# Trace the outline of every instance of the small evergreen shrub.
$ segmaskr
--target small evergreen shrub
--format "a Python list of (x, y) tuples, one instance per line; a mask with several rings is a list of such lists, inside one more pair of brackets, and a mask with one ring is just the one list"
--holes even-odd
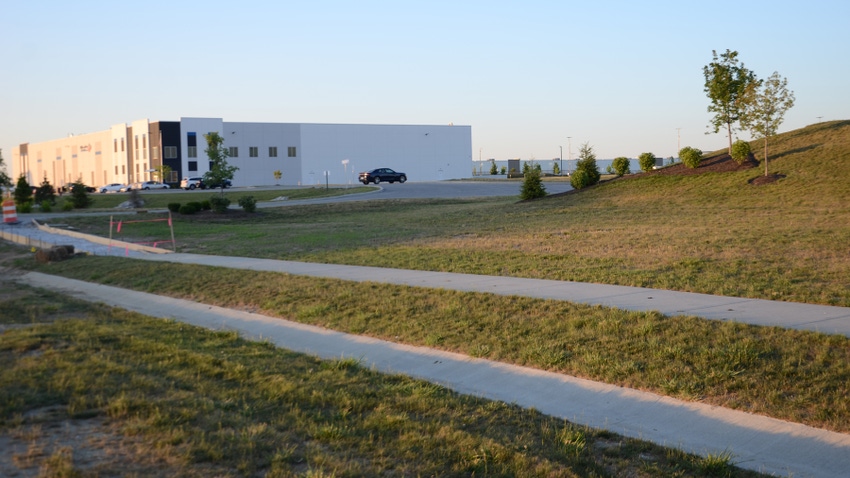
[(702, 151), (698, 149), (690, 147), (684, 147), (679, 152), (679, 156), (683, 164), (687, 167), (692, 169), (697, 168), (702, 160)]
[(41, 212), (43, 212), (47, 213), (52, 212), (52, 202), (49, 200), (43, 200), (40, 204), (40, 208)]
[(253, 196), (245, 196), (241, 197), (238, 201), (239, 206), (242, 207), (245, 212), (252, 213), (256, 211), (256, 200)]
[(170, 212), (175, 213), (179, 212), (180, 210), (181, 204), (179, 203), (168, 203), (167, 207)]
[[(84, 209), (90, 206), (93, 200), (90, 198), (85, 185), (80, 178), (71, 185), (71, 196), (72, 208)], [(64, 205), (62, 210), (67, 210)]]
[(504, 166), (502, 166), (500, 172), (501, 175), (505, 175), (507, 171), (507, 168)]
[[(231, 202), (230, 199), (224, 196), (217, 195), (212, 197), (207, 202), (211, 207), (214, 212), (219, 213), (225, 213), (227, 210)], [(208, 207), (204, 209), (209, 209)]]
[(196, 201), (192, 201), (185, 204), (193, 208), (197, 212), (203, 210), (203, 206), (201, 202)]
[(191, 202), (184, 205), (180, 206), (179, 211), (180, 214), (189, 215), (197, 213), (200, 210), (199, 205), (200, 203), (195, 202)]
[(75, 203), (70, 200), (66, 200), (63, 204), (62, 206), (62, 210), (66, 212), (72, 211), (75, 207), (74, 204)]
[(611, 167), (614, 173), (618, 176), (622, 176), (630, 173), (630, 166), (629, 159), (625, 157), (618, 157), (613, 160)]
[(208, 200), (204, 200), (199, 203), (199, 210), (211, 210), (212, 207), (212, 203)]
[(534, 199), (543, 197), (547, 194), (541, 180), (541, 172), (535, 168), (529, 168), (529, 170), (525, 173), (520, 196), (522, 200)]
[(492, 175), (496, 175), (498, 171), (495, 162), (493, 162), (492, 164), (491, 162), (490, 173)]
[(26, 202), (19, 203), (16, 208), (19, 213), (25, 214), (32, 213), (33, 207), (33, 203), (30, 201), (24, 201)]
[(744, 163), (751, 153), (751, 147), (748, 141), (740, 140), (740, 139), (735, 141), (732, 145), (731, 154), (732, 157), (739, 165)]
[[(579, 157), (576, 163), (576, 169), (572, 176), (570, 181), (573, 188), (580, 189), (597, 184), (600, 180), (601, 176), (596, 160), (596, 156), (592, 147), (586, 143), (580, 147), (579, 153)], [(580, 171), (584, 172), (577, 177), (574, 176)]]
[(650, 152), (646, 152), (640, 154), (638, 158), (640, 167), (642, 171), (647, 172), (652, 171), (656, 164), (656, 160), (654, 154)]

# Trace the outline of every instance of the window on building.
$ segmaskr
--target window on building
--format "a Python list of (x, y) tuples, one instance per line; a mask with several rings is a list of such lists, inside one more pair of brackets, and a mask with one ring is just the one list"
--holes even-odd
[(151, 148), (151, 159), (154, 160), (158, 160), (159, 158), (159, 148), (155, 146)]
[(118, 153), (118, 140), (116, 139), (113, 140), (114, 146), (114, 152)]
[(164, 158), (167, 159), (176, 159), (177, 157), (177, 147), (175, 146), (165, 146), (164, 148), (163, 146)]
[(116, 164), (115, 169), (115, 174), (117, 177), (118, 173), (118, 167)]
[(121, 168), (121, 173), (122, 175), (126, 174), (126, 165), (122, 165)]
[(195, 146), (189, 146), (188, 149), (188, 157), (191, 158), (197, 158), (197, 147)]
[(143, 134), (142, 137), (142, 148), (147, 148), (146, 135), (147, 134)]
[(269, 157), (278, 157), (278, 151), (277, 147), (269, 147)]
[(234, 158), (238, 157), (238, 147), (229, 147), (229, 157), (234, 157)]
[(139, 148), (138, 135), (135, 135), (134, 138), (134, 149), (138, 150)]
[(188, 170), (194, 172), (196, 172), (198, 169), (198, 165), (197, 161), (188, 161)]
[(288, 148), (288, 157), (297, 157), (296, 152), (296, 147), (292, 146), (291, 146), (289, 147)]
[(258, 157), (258, 147), (249, 147), (249, 157)]
[(121, 138), (121, 152), (124, 152), (125, 150), (125, 143), (124, 138)]

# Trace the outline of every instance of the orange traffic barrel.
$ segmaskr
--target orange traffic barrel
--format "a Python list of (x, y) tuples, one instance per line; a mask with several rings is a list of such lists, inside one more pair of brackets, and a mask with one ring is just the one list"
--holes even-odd
[(15, 203), (11, 197), (7, 197), (2, 203), (3, 213), (3, 219), (6, 224), (18, 222), (17, 217)]

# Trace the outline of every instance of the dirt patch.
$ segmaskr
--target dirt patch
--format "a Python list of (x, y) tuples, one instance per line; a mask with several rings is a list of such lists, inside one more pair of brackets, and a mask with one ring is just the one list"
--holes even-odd
[(124, 476), (131, 475), (154, 476), (167, 476), (175, 474), (175, 469), (163, 460), (143, 452), (146, 448), (140, 439), (124, 436), (104, 418), (71, 419), (66, 416), (64, 407), (53, 406), (34, 410), (19, 418), (20, 424), (0, 433), (0, 476), (15, 477), (60, 476), (76, 476), (72, 471), (84, 476)]
[(762, 185), (771, 184), (782, 179), (786, 177), (786, 176), (782, 174), (775, 174), (762, 175), (754, 178), (748, 181), (749, 184), (757, 186)]

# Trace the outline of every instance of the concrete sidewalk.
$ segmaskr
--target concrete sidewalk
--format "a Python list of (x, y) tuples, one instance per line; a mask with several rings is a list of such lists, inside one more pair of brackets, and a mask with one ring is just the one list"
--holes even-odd
[(206, 328), (236, 330), (245, 337), (267, 340), (280, 347), (329, 359), (356, 358), (365, 366), (384, 372), (403, 374), (437, 383), (459, 392), (512, 403), (571, 421), (703, 455), (730, 452), (737, 466), (782, 476), (807, 477), (845, 477), (850, 469), (850, 436), (756, 415), (657, 395), (557, 374), (449, 353), (346, 334), (271, 317), (37, 273), (28, 273), (17, 280), (30, 285), (54, 290), (82, 299), (135, 311), (150, 316), (174, 319)]
[(149, 260), (216, 266), (230, 268), (278, 272), (309, 276), (466, 291), (484, 292), (502, 295), (512, 295), (606, 306), (635, 311), (658, 311), (666, 315), (691, 315), (714, 320), (729, 320), (756, 325), (772, 326), (850, 336), (850, 308), (741, 298), (633, 287), (523, 278), (423, 271), (272, 260), (264, 259), (186, 254), (147, 255), (142, 258)]
[[(850, 435), (830, 432), (783, 421), (531, 369), (454, 354), (350, 335), (254, 314), (30, 272), (21, 278), (22, 282), (157, 317), (172, 318), (208, 328), (236, 330), (247, 337), (267, 339), (281, 347), (329, 359), (352, 357), (381, 371), (404, 374), (439, 383), (457, 391), (534, 408), (553, 416), (704, 455), (731, 452), (737, 465), (782, 476), (845, 477), (850, 466)], [(668, 315), (686, 314), (717, 320), (730, 320), (759, 325), (770, 325), (850, 336), (850, 308), (811, 305), (595, 284), (298, 262), (188, 254), (150, 254), (129, 252), (133, 258), (353, 280), (541, 298), (610, 306), (630, 310), (655, 310)], [(127, 255), (126, 251), (107, 250), (74, 239), (77, 249), (97, 254)], [(67, 243), (69, 239), (39, 232), (26, 239), (56, 244)]]

